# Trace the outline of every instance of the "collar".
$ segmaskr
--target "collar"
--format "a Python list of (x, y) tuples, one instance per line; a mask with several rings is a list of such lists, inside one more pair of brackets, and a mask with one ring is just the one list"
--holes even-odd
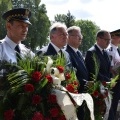
[(79, 50), (69, 45), (74, 51), (75, 52), (79, 51)]
[[(15, 43), (6, 35), (5, 40), (8, 45), (13, 49), (15, 48), (17, 44)], [(21, 43), (20, 42), (20, 44), (21, 44)]]
[(51, 42), (49, 43), (52, 44), (52, 45), (56, 51), (57, 52), (59, 52), (60, 48), (59, 48)]
[(115, 45), (111, 43), (112, 44), (110, 44), (112, 48), (117, 50), (118, 46), (115, 46)]
[(102, 50), (105, 50), (103, 49), (96, 43), (96, 45), (99, 49), (102, 53)]

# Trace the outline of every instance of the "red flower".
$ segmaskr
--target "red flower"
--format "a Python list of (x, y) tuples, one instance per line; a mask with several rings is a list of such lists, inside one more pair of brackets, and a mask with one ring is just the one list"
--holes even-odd
[(41, 72), (37, 71), (35, 71), (34, 73), (33, 71), (32, 78), (35, 82), (39, 82), (42, 76)]
[(69, 73), (68, 72), (65, 76), (66, 80), (70, 79), (71, 77)]
[(105, 86), (107, 86), (107, 83), (104, 81), (102, 81), (102, 85)]
[(39, 95), (34, 95), (32, 99), (32, 104), (39, 104), (42, 99)]
[(58, 108), (51, 108), (49, 112), (50, 112), (51, 117), (57, 117), (59, 113), (59, 112)]
[(53, 83), (53, 80), (51, 76), (50, 75), (46, 75), (46, 79), (47, 78), (49, 83)]
[(76, 81), (74, 81), (73, 84), (77, 86), (78, 86), (78, 82)]
[(44, 120), (44, 116), (43, 115), (41, 112), (35, 112), (33, 117), (32, 120)]
[(61, 115), (62, 116), (58, 116), (60, 117), (56, 119), (58, 120), (66, 120), (65, 115)]
[(11, 109), (10, 109), (4, 112), (4, 120), (13, 120), (14, 115), (14, 111)]
[(52, 94), (51, 93), (48, 97), (48, 101), (51, 103), (57, 103), (56, 95)]
[(34, 90), (34, 86), (31, 84), (26, 84), (24, 88), (26, 92), (33, 92)]
[(98, 105), (102, 105), (104, 103), (100, 100), (99, 100), (95, 103)]
[(74, 86), (72, 84), (68, 84), (66, 87), (66, 89), (70, 92), (74, 93)]
[(44, 120), (51, 120), (51, 118), (49, 117), (45, 117)]
[(92, 95), (95, 97), (98, 97), (99, 96), (99, 92), (97, 90), (95, 91), (94, 91)]
[(60, 66), (57, 66), (57, 68), (61, 74), (62, 73), (64, 72), (64, 67)]

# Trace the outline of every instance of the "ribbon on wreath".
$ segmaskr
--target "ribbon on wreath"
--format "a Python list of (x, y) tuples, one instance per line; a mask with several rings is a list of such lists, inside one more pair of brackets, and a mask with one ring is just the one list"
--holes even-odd
[[(106, 109), (105, 113), (103, 117), (103, 120), (107, 120), (108, 118), (109, 112), (111, 105), (111, 95), (109, 90), (107, 90), (108, 94), (108, 96), (104, 98), (105, 106), (106, 104)], [(100, 88), (101, 95), (102, 93), (104, 97), (105, 95), (106, 89), (105, 88), (101, 83)]]
[(94, 120), (94, 111), (93, 100), (90, 94), (86, 93), (78, 94), (71, 93), (67, 91), (64, 87), (61, 86), (60, 89), (58, 88), (53, 89), (53, 93), (56, 95), (57, 99), (57, 101), (63, 112), (67, 120), (78, 120), (76, 112), (75, 104), (74, 106), (73, 102), (69, 96), (70, 95), (74, 101), (75, 101), (78, 106), (81, 106), (84, 100), (86, 101), (88, 109), (90, 110), (90, 114), (91, 120)]

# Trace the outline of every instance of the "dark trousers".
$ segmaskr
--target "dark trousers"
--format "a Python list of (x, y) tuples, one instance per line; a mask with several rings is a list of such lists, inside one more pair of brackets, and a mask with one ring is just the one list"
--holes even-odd
[(113, 96), (112, 100), (112, 104), (110, 109), (109, 116), (108, 120), (116, 120), (116, 114), (118, 105), (120, 98), (120, 80), (119, 80), (116, 85), (113, 89), (112, 92), (113, 90), (113, 95), (111, 96)]

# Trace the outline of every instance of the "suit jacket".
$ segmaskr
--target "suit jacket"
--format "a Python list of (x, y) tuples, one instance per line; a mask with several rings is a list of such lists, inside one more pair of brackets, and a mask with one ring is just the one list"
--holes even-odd
[[(47, 46), (46, 46), (38, 51), (37, 54), (38, 56), (42, 54), (46, 56), (50, 56), (48, 55), (53, 56), (54, 56), (58, 54), (57, 52), (51, 43)], [(66, 66), (71, 67), (70, 57), (68, 53), (64, 50), (62, 48), (62, 53), (64, 54), (66, 62)]]
[[(96, 75), (96, 70), (98, 66), (99, 71), (98, 69), (98, 74), (96, 76), (98, 77), (95, 79), (102, 81), (106, 81), (106, 82), (110, 81), (110, 59), (108, 54), (107, 53), (106, 51), (106, 57), (104, 57), (104, 56), (100, 50), (97, 46), (98, 45), (94, 45), (94, 46), (90, 48), (87, 52), (85, 60), (86, 66), (88, 70), (89, 74), (89, 80), (93, 80), (95, 73)], [(94, 57), (97, 56), (96, 57), (97, 60), (96, 63), (95, 62), (93, 58)], [(97, 64), (95, 63), (99, 64), (97, 66), (94, 64)], [(95, 56), (93, 55), (95, 54)]]
[(72, 48), (68, 45), (67, 44), (66, 50), (69, 54), (70, 55), (70, 59), (73, 67), (76, 68), (76, 73), (77, 79), (78, 79), (80, 83), (80, 87), (79, 92), (84, 92), (84, 86), (86, 82), (84, 81), (87, 80), (88, 80), (88, 72), (84, 62), (84, 61), (83, 57), (81, 61), (81, 59)]

